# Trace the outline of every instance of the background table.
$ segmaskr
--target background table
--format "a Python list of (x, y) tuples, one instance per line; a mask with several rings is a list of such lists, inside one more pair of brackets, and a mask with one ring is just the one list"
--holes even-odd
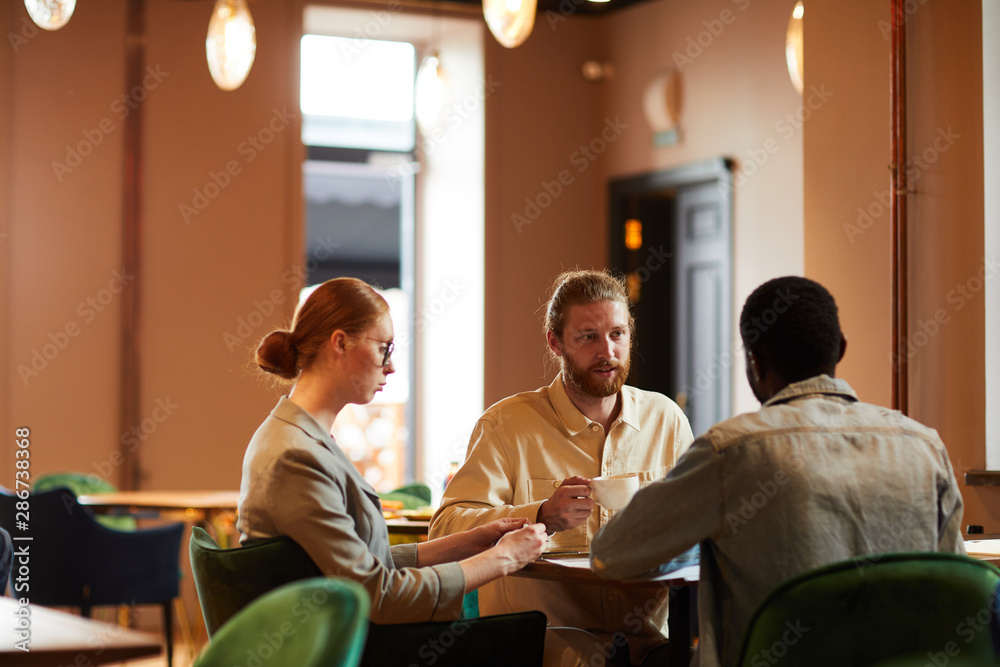
[(14, 598), (0, 597), (0, 663), (7, 667), (103, 664), (156, 655), (162, 652), (162, 643), (157, 637), (36, 605), (30, 605), (30, 628), (29, 653), (15, 647), (18, 603)]

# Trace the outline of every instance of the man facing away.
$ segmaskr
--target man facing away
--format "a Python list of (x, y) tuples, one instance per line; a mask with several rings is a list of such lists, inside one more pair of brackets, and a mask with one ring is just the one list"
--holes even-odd
[[(627, 294), (621, 281), (602, 271), (571, 271), (558, 276), (546, 310), (545, 333), (548, 348), (561, 363), (561, 371), (549, 386), (508, 397), (489, 408), (475, 425), (465, 462), (452, 479), (430, 524), (431, 538), (465, 530), (500, 517), (525, 517), (545, 524), (550, 537), (550, 549), (587, 552), (592, 538), (613, 514), (590, 499), (590, 480), (593, 476), (638, 473), (641, 486), (663, 477), (693, 440), (689, 422), (678, 406), (664, 395), (623, 385), (629, 373), (633, 324)], [(666, 637), (666, 599), (651, 605), (648, 596), (600, 586), (572, 586), (508, 576), (479, 589), (480, 610), (484, 615), (536, 609), (546, 612), (551, 626), (568, 626), (592, 631), (605, 641), (615, 632), (619, 660), (624, 652), (621, 637), (628, 636), (636, 658)]]
[(748, 297), (740, 318), (740, 331), (746, 352), (747, 378), (762, 410), (720, 422), (697, 440), (666, 478), (647, 487), (598, 534), (592, 546), (591, 565), (600, 576), (623, 579), (655, 571), (659, 565), (700, 542), (701, 574), (698, 595), (700, 640), (696, 665), (735, 665), (749, 618), (768, 592), (796, 574), (853, 556), (906, 551), (965, 552), (960, 533), (962, 502), (946, 449), (936, 432), (895, 411), (860, 402), (850, 386), (833, 374), (846, 349), (833, 297), (819, 283), (800, 277), (783, 277), (764, 283)]

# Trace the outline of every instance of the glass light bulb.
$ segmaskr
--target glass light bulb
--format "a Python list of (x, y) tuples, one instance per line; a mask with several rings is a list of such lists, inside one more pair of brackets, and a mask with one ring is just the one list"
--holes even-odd
[(423, 59), (417, 74), (415, 84), (415, 113), (417, 122), (422, 132), (426, 135), (439, 126), (448, 100), (448, 90), (447, 79), (441, 65), (440, 58), (437, 53), (431, 53)]
[(525, 41), (532, 31), (535, 19), (537, 0), (483, 0), (483, 12), (485, 21), (491, 32), (500, 44), (507, 48), (517, 47)]
[(217, 0), (210, 19), (206, 41), (206, 53), (209, 69), (213, 79), (221, 90), (234, 90), (240, 87), (247, 77), (255, 59), (256, 47), (256, 36), (254, 24), (246, 0)]
[(25, 7), (34, 23), (46, 30), (56, 30), (64, 26), (71, 18), (76, 6), (76, 0), (24, 0)]
[(804, 59), (803, 36), (803, 16), (804, 12), (802, 0), (795, 4), (787, 29), (786, 36), (786, 61), (790, 78), (795, 89), (801, 96), (804, 86)]

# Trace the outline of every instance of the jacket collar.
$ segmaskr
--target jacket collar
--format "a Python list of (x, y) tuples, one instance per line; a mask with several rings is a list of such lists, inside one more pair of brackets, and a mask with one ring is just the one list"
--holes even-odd
[(271, 412), (271, 416), (300, 429), (309, 437), (328, 449), (336, 457), (343, 460), (343, 466), (347, 472), (381, 510), (381, 503), (378, 493), (363, 476), (350, 460), (336, 444), (331, 436), (315, 419), (312, 415), (292, 401), (286, 396), (282, 396), (276, 406)]
[(271, 415), (276, 418), (298, 428), (311, 438), (319, 442), (332, 451), (334, 451), (336, 447), (331, 435), (305, 410), (285, 396), (282, 396), (275, 408), (271, 411)]
[(824, 374), (788, 385), (764, 403), (762, 407), (785, 403), (804, 397), (812, 395), (821, 395), (836, 396), (852, 402), (859, 400), (856, 394), (845, 380), (831, 377), (825, 374)]

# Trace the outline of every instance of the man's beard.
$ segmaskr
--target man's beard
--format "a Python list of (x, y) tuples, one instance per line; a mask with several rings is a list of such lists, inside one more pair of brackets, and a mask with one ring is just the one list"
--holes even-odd
[[(594, 398), (604, 398), (617, 394), (626, 381), (630, 371), (630, 357), (626, 357), (624, 361), (612, 360), (596, 363), (587, 368), (577, 365), (566, 353), (563, 357), (563, 367), (564, 377), (573, 385), (583, 393)], [(590, 372), (599, 369), (608, 369), (613, 367), (618, 370), (610, 379), (601, 379)]]

